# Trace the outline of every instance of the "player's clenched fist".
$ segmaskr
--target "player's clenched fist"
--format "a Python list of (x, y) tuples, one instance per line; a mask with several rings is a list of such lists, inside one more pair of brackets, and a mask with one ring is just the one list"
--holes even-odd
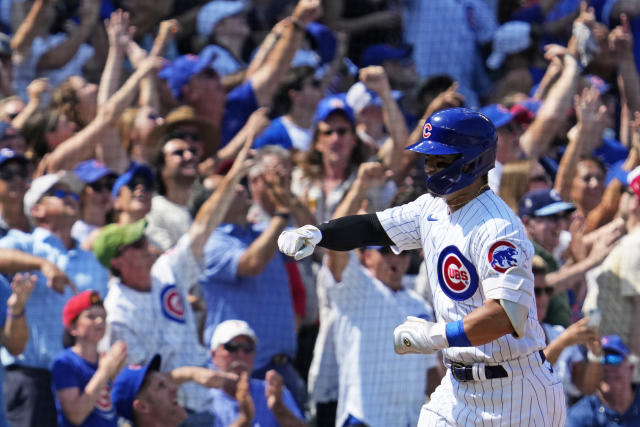
[(288, 256), (292, 256), (297, 260), (302, 259), (312, 254), (316, 245), (319, 243), (322, 238), (321, 231), (316, 227), (312, 225), (306, 225), (304, 226), (292, 231), (283, 231), (278, 238), (278, 246), (280, 251)]
[(408, 316), (406, 321), (394, 329), (394, 349), (397, 354), (417, 353), (428, 354), (432, 354), (443, 348), (448, 347), (446, 336), (446, 324), (430, 322), (418, 317)]

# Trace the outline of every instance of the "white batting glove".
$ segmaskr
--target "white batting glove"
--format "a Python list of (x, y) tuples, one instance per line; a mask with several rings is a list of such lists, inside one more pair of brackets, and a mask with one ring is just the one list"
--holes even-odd
[(406, 354), (410, 353), (427, 354), (432, 354), (443, 348), (449, 347), (446, 337), (446, 323), (442, 322), (438, 323), (431, 322), (414, 316), (408, 316), (406, 321), (394, 329), (394, 349), (397, 354)]
[(312, 254), (316, 245), (321, 241), (322, 237), (321, 231), (316, 227), (312, 225), (306, 225), (304, 226), (292, 231), (283, 231), (278, 238), (278, 246), (280, 251), (289, 256), (293, 256), (297, 260), (302, 259)]

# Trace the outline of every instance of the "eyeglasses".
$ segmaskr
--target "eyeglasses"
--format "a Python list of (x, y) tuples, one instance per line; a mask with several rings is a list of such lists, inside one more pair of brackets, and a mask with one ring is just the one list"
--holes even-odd
[(251, 343), (233, 342), (229, 342), (222, 345), (226, 350), (231, 353), (235, 353), (241, 350), (247, 354), (252, 354), (255, 350), (255, 344)]
[(178, 149), (171, 152), (172, 153), (169, 154), (178, 156), (183, 157), (186, 152), (190, 152), (192, 156), (196, 157), (198, 152), (195, 148), (188, 148), (186, 149)]
[(309, 85), (312, 87), (317, 89), (322, 87), (322, 81), (319, 80), (314, 78), (309, 81)]
[(137, 175), (139, 176), (134, 176), (134, 178), (125, 185), (132, 191), (134, 191), (138, 186), (142, 186), (146, 191), (151, 191), (153, 188), (153, 182), (148, 179), (142, 176)]
[(56, 189), (48, 193), (49, 196), (55, 197), (61, 199), (66, 199), (67, 197), (71, 197), (74, 201), (78, 202), (80, 198), (78, 194), (74, 192), (62, 190), (60, 189)]
[(106, 191), (110, 191), (113, 187), (115, 180), (113, 179), (107, 179), (103, 180), (98, 180), (98, 181), (87, 184), (93, 191), (98, 193), (101, 192)]
[(338, 127), (340, 128), (333, 129), (329, 129), (321, 131), (320, 132), (321, 134), (325, 136), (329, 136), (335, 133), (339, 136), (343, 136), (350, 132), (350, 129), (346, 127)]
[(187, 131), (178, 129), (171, 132), (164, 138), (165, 142), (171, 140), (176, 139), (196, 141), (201, 141), (202, 139), (200, 133), (196, 131)]
[(548, 296), (552, 296), (554, 292), (554, 287), (548, 286), (546, 287), (540, 287), (534, 288), (534, 292), (536, 297), (538, 297), (544, 294)]
[(6, 181), (10, 181), (17, 177), (24, 179), (28, 178), (28, 172), (26, 168), (22, 167), (16, 169), (8, 168), (4, 168), (0, 169), (0, 180)]
[(613, 366), (618, 366), (624, 361), (625, 357), (624, 355), (616, 353), (605, 353), (602, 364)]

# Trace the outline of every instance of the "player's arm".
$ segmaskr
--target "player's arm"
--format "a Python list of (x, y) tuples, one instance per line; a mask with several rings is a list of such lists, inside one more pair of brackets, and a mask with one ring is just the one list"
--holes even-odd
[[(456, 321), (435, 323), (411, 316), (394, 330), (394, 343), (395, 351), (400, 354), (411, 353), (421, 353), (430, 354), (442, 349), (450, 347), (468, 347), (486, 344), (508, 334), (518, 337), (524, 336), (528, 319), (529, 307), (519, 303), (505, 299), (487, 299), (484, 304), (468, 314), (462, 319)], [(504, 273), (503, 284), (517, 285), (532, 279), (530, 273), (520, 267), (514, 266)]]
[(282, 232), (278, 239), (278, 246), (281, 252), (287, 255), (293, 256), (297, 261), (312, 254), (316, 245), (335, 251), (346, 251), (370, 245), (387, 246), (395, 245), (383, 228), (376, 214), (364, 214), (362, 215), (352, 215), (331, 220), (318, 226), (306, 225), (295, 230)]

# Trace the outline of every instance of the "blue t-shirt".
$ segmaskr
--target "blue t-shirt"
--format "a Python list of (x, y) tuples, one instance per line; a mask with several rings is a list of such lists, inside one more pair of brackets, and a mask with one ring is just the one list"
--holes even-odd
[[(56, 392), (63, 389), (75, 387), (83, 391), (86, 386), (95, 373), (98, 366), (85, 360), (68, 348), (54, 359), (51, 372), (52, 380), (52, 388), (55, 399), (56, 408), (58, 413), (58, 425), (62, 427), (71, 427), (75, 425), (68, 421), (64, 415), (59, 401)], [(100, 395), (93, 410), (81, 425), (88, 427), (116, 427), (118, 424), (118, 418), (114, 407), (111, 400), (111, 382), (101, 390)]]
[(250, 80), (233, 89), (226, 97), (225, 111), (222, 122), (221, 137), (221, 147), (227, 144), (245, 124), (250, 116), (258, 107), (258, 103)]
[[(265, 394), (266, 381), (257, 379), (250, 379), (250, 392), (255, 408), (255, 416), (251, 424), (252, 427), (278, 427), (280, 426), (268, 406)], [(222, 390), (218, 389), (211, 389), (212, 402), (211, 411), (215, 418), (214, 427), (225, 427), (229, 425), (238, 417), (239, 412), (237, 400)], [(292, 395), (289, 390), (285, 388), (282, 395), (282, 400), (285, 406), (297, 417), (301, 420), (305, 420), (304, 419)]]
[[(11, 294), (11, 288), (9, 282), (0, 274), (0, 327), (3, 328), (6, 322), (7, 301)], [(5, 418), (4, 407), (4, 403), (2, 397), (2, 393), (0, 393), (0, 427), (4, 427), (9, 426)], [(3, 368), (0, 363), (0, 384), (2, 384), (3, 378)]]
[(584, 397), (572, 406), (568, 412), (565, 427), (617, 427), (624, 426), (629, 427), (636, 426), (640, 426), (640, 394), (638, 391), (638, 387), (634, 387), (635, 397), (634, 401), (630, 408), (623, 414), (619, 414), (612, 409), (603, 405), (599, 399), (595, 394)]

